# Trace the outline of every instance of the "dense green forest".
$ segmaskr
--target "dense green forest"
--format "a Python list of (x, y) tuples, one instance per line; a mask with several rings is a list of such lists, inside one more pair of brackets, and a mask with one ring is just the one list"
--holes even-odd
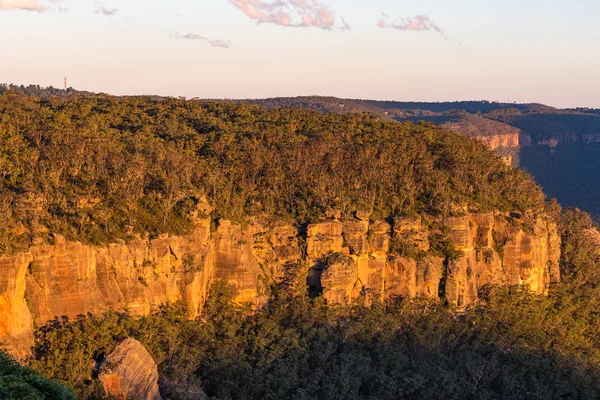
[(84, 91), (79, 91), (72, 88), (67, 88), (66, 90), (52, 87), (43, 87), (39, 85), (30, 85), (0, 84), (0, 94), (7, 92), (17, 93), (22, 95), (33, 96), (43, 99), (47, 99), (51, 97), (61, 97), (75, 95), (81, 96), (86, 95), (93, 95), (93, 93)]
[(0, 398), (7, 400), (43, 400), (47, 399), (58, 400), (75, 400), (76, 398), (72, 391), (55, 381), (51, 381), (29, 368), (20, 365), (10, 357), (0, 351)]
[(482, 144), (433, 125), (389, 122), (371, 114), (328, 115), (304, 109), (268, 109), (248, 104), (216, 103), (178, 99), (120, 98), (105, 96), (72, 96), (42, 100), (8, 91), (0, 96), (0, 211), (7, 217), (0, 222), (0, 252), (8, 252), (50, 239), (48, 233), (60, 233), (68, 239), (92, 243), (105, 243), (134, 236), (165, 232), (181, 234), (191, 230), (189, 214), (201, 196), (206, 195), (216, 209), (215, 216), (239, 221), (251, 215), (263, 215), (305, 222), (319, 218), (330, 208), (349, 213), (361, 209), (374, 210), (374, 219), (422, 213), (442, 218), (465, 205), (473, 211), (496, 210), (539, 210), (544, 205), (544, 197), (539, 187), (522, 172), (506, 167)]
[(514, 164), (532, 174), (548, 196), (556, 198), (564, 205), (578, 207), (594, 215), (596, 219), (600, 219), (600, 203), (596, 200), (600, 193), (599, 175), (594, 168), (597, 163), (597, 144), (600, 139), (600, 110), (588, 108), (560, 109), (540, 104), (520, 104), (477, 101), (430, 103), (359, 100), (312, 96), (287, 98), (259, 99), (251, 102), (271, 108), (292, 107), (301, 107), (328, 113), (344, 113), (369, 112), (387, 120), (419, 122), (428, 121), (466, 135), (475, 137), (514, 133), (521, 133), (521, 146), (513, 149), (497, 149), (500, 155), (511, 155)]
[(385, 115), (400, 115), (404, 113), (436, 114), (460, 110), (471, 114), (484, 113), (511, 108), (525, 110), (542, 105), (535, 105), (504, 103), (485, 101), (427, 102), (410, 102), (345, 99), (321, 96), (303, 96), (299, 97), (288, 97), (246, 100), (241, 101), (262, 105), (271, 108), (278, 108), (301, 107), (325, 112), (342, 113), (370, 112)]

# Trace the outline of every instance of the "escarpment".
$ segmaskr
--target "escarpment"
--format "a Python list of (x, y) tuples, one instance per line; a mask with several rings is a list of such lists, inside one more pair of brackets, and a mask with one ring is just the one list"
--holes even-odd
[(211, 282), (221, 279), (231, 284), (236, 302), (250, 302), (257, 306), (268, 300), (270, 285), (281, 283), (294, 273), (306, 276), (308, 295), (321, 296), (331, 302), (347, 304), (362, 298), (369, 301), (398, 297), (418, 297), (439, 298), (459, 307), (474, 303), (484, 285), (525, 285), (538, 294), (544, 294), (550, 285), (559, 281), (560, 241), (555, 223), (542, 215), (532, 219), (529, 225), (506, 213), (469, 214), (440, 221), (419, 218), (397, 218), (392, 221), (371, 220), (368, 213), (360, 212), (345, 220), (333, 219), (304, 226), (297, 226), (279, 221), (267, 224), (250, 221), (245, 227), (220, 219), (212, 233), (210, 226), (210, 206), (201, 203), (194, 233), (184, 237), (161, 237), (105, 246), (92, 246), (66, 241), (57, 235), (53, 245), (33, 246), (26, 252), (0, 258), (0, 339), (2, 346), (17, 354), (25, 354), (32, 343), (34, 322), (39, 326), (56, 317), (66, 316), (70, 318), (89, 313), (100, 314), (109, 310), (127, 311), (134, 315), (146, 315), (164, 304), (181, 301), (186, 305), (192, 318), (199, 314), (207, 297)]
[(530, 144), (530, 139), (525, 135), (518, 133), (512, 133), (510, 134), (500, 134), (488, 136), (474, 136), (474, 138), (482, 142), (494, 151), (500, 148), (518, 148), (522, 146), (526, 146)]
[[(525, 285), (538, 294), (544, 294), (552, 283), (559, 283), (560, 238), (555, 224), (542, 217), (538, 217), (528, 232), (509, 221), (509, 216), (501, 213), (470, 214), (463, 217), (449, 218), (436, 228), (427, 228), (421, 218), (396, 218), (391, 225), (382, 221), (370, 222), (330, 222), (309, 226), (308, 243), (308, 261), (312, 266), (312, 274), (308, 281), (314, 293), (321, 293), (327, 300), (348, 304), (358, 297), (370, 294), (380, 299), (397, 296), (406, 297), (440, 297), (459, 307), (471, 304), (477, 300), (479, 290), (487, 284), (500, 285)], [(454, 255), (442, 254), (431, 247), (435, 244), (437, 248), (441, 243), (452, 248)]]

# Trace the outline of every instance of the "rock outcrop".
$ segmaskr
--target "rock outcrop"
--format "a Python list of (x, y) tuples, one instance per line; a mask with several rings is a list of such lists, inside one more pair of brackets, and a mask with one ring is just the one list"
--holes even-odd
[(298, 243), (298, 229), (291, 225), (277, 224), (267, 229), (252, 221), (246, 229), (242, 229), (240, 225), (234, 225), (229, 221), (220, 219), (214, 240), (214, 252), (213, 261), (214, 277), (228, 282), (233, 287), (235, 302), (249, 302), (257, 305), (267, 301), (269, 285), (280, 281), (285, 275), (287, 270), (298, 265), (301, 260), (302, 253)]
[[(555, 224), (541, 217), (536, 219), (529, 233), (510, 220), (509, 216), (498, 213), (487, 213), (447, 219), (440, 228), (448, 232), (446, 237), (435, 240), (448, 240), (456, 252), (456, 256), (451, 259), (431, 251), (430, 237), (442, 236), (441, 232), (427, 228), (419, 218), (396, 218), (393, 227), (382, 221), (376, 221), (369, 225), (361, 221), (341, 223), (331, 222), (309, 226), (307, 242), (309, 262), (313, 266), (308, 282), (312, 293), (321, 293), (327, 300), (345, 304), (349, 304), (360, 295), (370, 294), (379, 299), (394, 297), (443, 297), (450, 303), (460, 307), (471, 304), (477, 300), (481, 288), (488, 284), (503, 285), (525, 285), (538, 294), (544, 294), (550, 285), (559, 281), (560, 238)], [(390, 240), (401, 244), (401, 248), (388, 255)], [(403, 253), (408, 251), (412, 257), (406, 257)]]
[(101, 381), (106, 393), (120, 400), (161, 400), (158, 384), (159, 376), (157, 366), (148, 351), (136, 340), (129, 338), (119, 344), (102, 362), (98, 371), (98, 379)]
[[(368, 212), (360, 212), (342, 221), (339, 215), (331, 214), (331, 220), (300, 227), (281, 222), (262, 223), (252, 220), (245, 227), (220, 219), (215, 232), (210, 229), (210, 207), (206, 204), (196, 217), (196, 231), (190, 236), (132, 240), (128, 243), (105, 246), (91, 246), (64, 241), (58, 235), (53, 245), (34, 246), (27, 252), (0, 258), (0, 344), (16, 355), (25, 354), (33, 341), (33, 322), (40, 326), (57, 316), (75, 317), (89, 313), (100, 314), (108, 310), (127, 311), (134, 315), (145, 315), (169, 302), (184, 301), (193, 319), (201, 311), (211, 284), (216, 279), (225, 280), (233, 286), (235, 301), (262, 305), (268, 298), (269, 288), (301, 270), (305, 272), (308, 294), (315, 296), (321, 295), (329, 301), (347, 305), (360, 298), (368, 302), (396, 297), (420, 297), (440, 298), (461, 308), (476, 301), (481, 288), (488, 284), (526, 285), (536, 293), (545, 293), (550, 285), (559, 281), (560, 242), (556, 225), (546, 217), (529, 218), (527, 225), (517, 217), (501, 213), (471, 214), (435, 222), (414, 218), (398, 218), (391, 222), (371, 220)], [(442, 242), (455, 251), (451, 258), (439, 250)]]
[(33, 246), (27, 252), (0, 258), (0, 345), (19, 357), (27, 352), (33, 341), (33, 322), (40, 326), (60, 315), (72, 318), (90, 313), (101, 314), (108, 310), (127, 311), (133, 315), (144, 315), (157, 309), (163, 304), (183, 301), (190, 311), (190, 317), (194, 318), (202, 309), (213, 277), (213, 243), (210, 233), (210, 219), (206, 213), (203, 218), (196, 218), (196, 229), (192, 235), (185, 237), (169, 237), (163, 234), (162, 238), (133, 240), (126, 244), (114, 244), (107, 246), (90, 246), (75, 242), (67, 242), (59, 235), (55, 235), (55, 243), (51, 245)]
[(502, 134), (491, 136), (476, 136), (475, 138), (480, 141), (481, 141), (493, 150), (500, 148), (517, 148), (521, 146), (521, 141), (522, 135), (519, 133), (515, 133), (511, 134)]
[(525, 285), (538, 294), (544, 294), (550, 285), (559, 281), (560, 238), (555, 224), (542, 218), (536, 219), (530, 233), (509, 222), (505, 216), (491, 213), (489, 214), (476, 214), (458, 218), (453, 218), (448, 221), (451, 240), (455, 248), (463, 254), (460, 258), (448, 261), (445, 295), (449, 302), (461, 306), (473, 303), (477, 299), (480, 288), (487, 284)]

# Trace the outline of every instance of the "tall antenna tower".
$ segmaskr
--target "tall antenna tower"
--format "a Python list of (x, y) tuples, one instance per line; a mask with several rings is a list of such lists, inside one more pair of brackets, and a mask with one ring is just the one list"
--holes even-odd
[(66, 92), (67, 88), (67, 77), (65, 77), (64, 80), (64, 89)]

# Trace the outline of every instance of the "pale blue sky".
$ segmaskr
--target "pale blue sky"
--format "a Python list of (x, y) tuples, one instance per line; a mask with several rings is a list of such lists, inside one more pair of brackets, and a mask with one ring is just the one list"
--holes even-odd
[[(0, 82), (61, 86), (63, 77), (68, 76), (69, 85), (78, 89), (120, 94), (156, 94), (195, 97), (237, 98), (308, 95), (312, 94), (359, 98), (429, 101), (484, 99), (501, 101), (540, 102), (561, 107), (580, 106), (600, 107), (600, 0), (506, 0), (499, 2), (468, 0), (319, 0), (335, 14), (335, 25), (329, 30), (313, 27), (293, 27), (257, 22), (233, 4), (272, 3), (272, 0), (62, 0), (60, 5), (69, 9), (62, 12), (48, 0), (0, 0)], [(415, 19), (417, 15), (425, 15), (445, 32), (385, 29), (377, 27), (383, 13), (389, 15), (386, 24), (400, 23), (399, 17)], [(6, 10), (36, 3), (47, 8), (46, 12)], [(111, 16), (93, 12), (101, 7), (119, 12)], [(352, 26), (351, 30), (341, 31), (341, 16)], [(228, 42), (230, 47), (213, 47), (209, 41)], [(208, 40), (187, 40), (185, 34), (204, 37)]]

